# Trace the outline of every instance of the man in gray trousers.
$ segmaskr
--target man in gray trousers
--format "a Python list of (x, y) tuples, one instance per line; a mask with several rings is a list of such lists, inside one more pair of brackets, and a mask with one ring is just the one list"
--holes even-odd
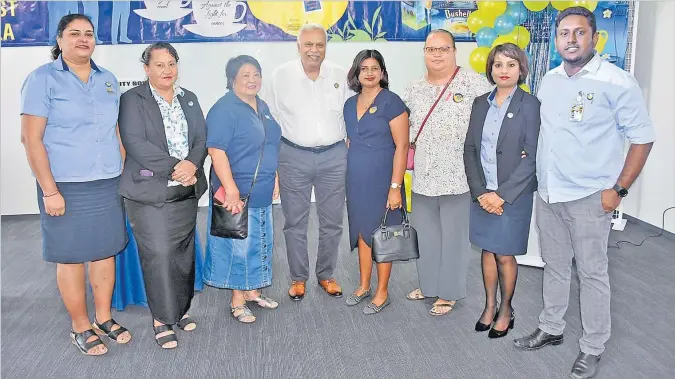
[(282, 142), (280, 147), (278, 172), (282, 207), (285, 217), (284, 231), (292, 283), (288, 295), (294, 300), (301, 300), (305, 293), (305, 284), (309, 277), (309, 265), (307, 241), (307, 231), (312, 189), (315, 195), (319, 224), (319, 239), (316, 268), (316, 275), (319, 283), (328, 294), (335, 297), (342, 297), (342, 290), (334, 277), (338, 248), (341, 239), (345, 199), (345, 179), (347, 158), (346, 133), (343, 115), (343, 105), (350, 94), (346, 82), (346, 72), (337, 66), (325, 60), (327, 37), (325, 29), (320, 25), (308, 24), (300, 29), (297, 43), (300, 58), (281, 65), (274, 72), (270, 81), (266, 83), (266, 99), (273, 115), (282, 128)]
[[(574, 257), (580, 282), (580, 303), (583, 332), (579, 341), (580, 351), (570, 373), (571, 378), (593, 378), (596, 374), (600, 357), (610, 336), (611, 322), (607, 247), (613, 213), (644, 166), (655, 138), (654, 131), (641, 92), (634, 77), (601, 57), (594, 51), (598, 38), (595, 16), (587, 8), (573, 7), (560, 12), (556, 20), (556, 47), (564, 63), (546, 74), (537, 95), (541, 102), (541, 130), (536, 159), (537, 165), (538, 192), (536, 215), (542, 258), (545, 263), (543, 281), (544, 309), (539, 317), (539, 326), (531, 335), (514, 340), (516, 347), (528, 350), (563, 343), (564, 317), (569, 301), (572, 261)], [(624, 140), (631, 142), (628, 154), (624, 159)]]

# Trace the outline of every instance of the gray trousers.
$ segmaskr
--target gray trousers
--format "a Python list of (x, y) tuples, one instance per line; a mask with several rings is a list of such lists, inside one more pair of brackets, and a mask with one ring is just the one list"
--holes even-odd
[(417, 230), (420, 257), (417, 261), (418, 278), (422, 294), (426, 297), (438, 297), (442, 299), (451, 301), (466, 297), (466, 284), (471, 251), (469, 239), (469, 220), (471, 197), (468, 192), (460, 195), (435, 196), (431, 197), (412, 193), (412, 211), (410, 215), (411, 225)]
[(546, 203), (537, 195), (536, 213), (542, 259), (545, 263), (543, 279), (543, 294), (544, 308), (539, 317), (539, 328), (544, 332), (555, 335), (561, 335), (565, 326), (564, 316), (568, 307), (572, 267), (572, 259), (574, 258), (580, 283), (580, 305), (583, 333), (579, 342), (581, 351), (588, 354), (599, 355), (604, 351), (604, 345), (610, 336), (611, 323), (610, 312), (610, 287), (608, 269), (607, 247), (612, 217), (612, 213), (606, 213), (602, 207), (600, 191), (587, 197), (574, 201), (551, 204)]
[(318, 280), (325, 280), (333, 277), (333, 272), (337, 262), (337, 253), (342, 234), (345, 200), (345, 180), (347, 161), (347, 145), (343, 143), (324, 152), (315, 153), (295, 148), (281, 142), (280, 146), (278, 171), (279, 177), (281, 203), (285, 218), (284, 231), (291, 279), (295, 281), (305, 281), (309, 279), (309, 263), (307, 241), (307, 234), (312, 188), (314, 189), (319, 225), (319, 240), (315, 272)]

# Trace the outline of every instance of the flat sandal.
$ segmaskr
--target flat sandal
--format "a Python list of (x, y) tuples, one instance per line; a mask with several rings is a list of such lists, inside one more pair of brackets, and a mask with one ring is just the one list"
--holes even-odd
[[(230, 308), (232, 316), (240, 322), (248, 324), (255, 322), (256, 319), (254, 315), (251, 310), (250, 310), (246, 304), (245, 304)], [(243, 320), (247, 317), (253, 317), (253, 321), (247, 321)], [(242, 312), (238, 314), (240, 315), (235, 315), (235, 314), (238, 310), (242, 310)]]

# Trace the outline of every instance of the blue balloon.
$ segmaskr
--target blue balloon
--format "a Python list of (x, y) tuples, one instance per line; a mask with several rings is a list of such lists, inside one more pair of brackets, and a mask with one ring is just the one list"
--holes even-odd
[(482, 27), (476, 34), (476, 41), (479, 47), (491, 47), (493, 43), (496, 39), (498, 37), (498, 33), (494, 29), (490, 27)]
[(495, 19), (494, 26), (495, 31), (500, 35), (506, 35), (512, 32), (516, 24), (516, 20), (510, 16), (506, 14), (502, 14)]
[(511, 17), (515, 20), (517, 24), (523, 24), (527, 20), (528, 14), (528, 9), (524, 6), (522, 2), (509, 2), (506, 9), (505, 14)]

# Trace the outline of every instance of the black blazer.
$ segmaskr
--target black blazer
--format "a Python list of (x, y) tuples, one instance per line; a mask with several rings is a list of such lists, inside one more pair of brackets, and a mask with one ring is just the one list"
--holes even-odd
[[(121, 96), (118, 122), (122, 143), (127, 153), (120, 184), (119, 192), (123, 197), (149, 205), (163, 206), (166, 201), (167, 191), (167, 182), (171, 177), (175, 166), (180, 160), (170, 156), (163, 121), (159, 107), (151, 92), (150, 83), (146, 82), (127, 91)], [(190, 149), (186, 159), (196, 165), (197, 182), (194, 187), (196, 197), (201, 198), (208, 186), (204, 173), (203, 165), (207, 154), (206, 147), (206, 127), (204, 115), (197, 98), (194, 93), (184, 89), (184, 96), (177, 96), (188, 124), (188, 141)], [(141, 170), (148, 170), (153, 176), (141, 175)]]
[[(507, 203), (513, 203), (521, 193), (532, 193), (537, 190), (536, 171), (536, 155), (540, 124), (540, 103), (538, 99), (518, 87), (514, 93), (502, 123), (496, 148), (498, 188), (495, 192)], [(471, 194), (474, 200), (481, 195), (487, 192), (485, 175), (481, 163), (481, 143), (484, 123), (489, 109), (489, 104), (487, 99), (491, 92), (475, 98), (472, 108), (469, 126), (464, 147), (464, 159), (465, 169)], [(527, 155), (522, 159), (522, 150)], [(509, 119), (508, 114), (514, 115)]]

